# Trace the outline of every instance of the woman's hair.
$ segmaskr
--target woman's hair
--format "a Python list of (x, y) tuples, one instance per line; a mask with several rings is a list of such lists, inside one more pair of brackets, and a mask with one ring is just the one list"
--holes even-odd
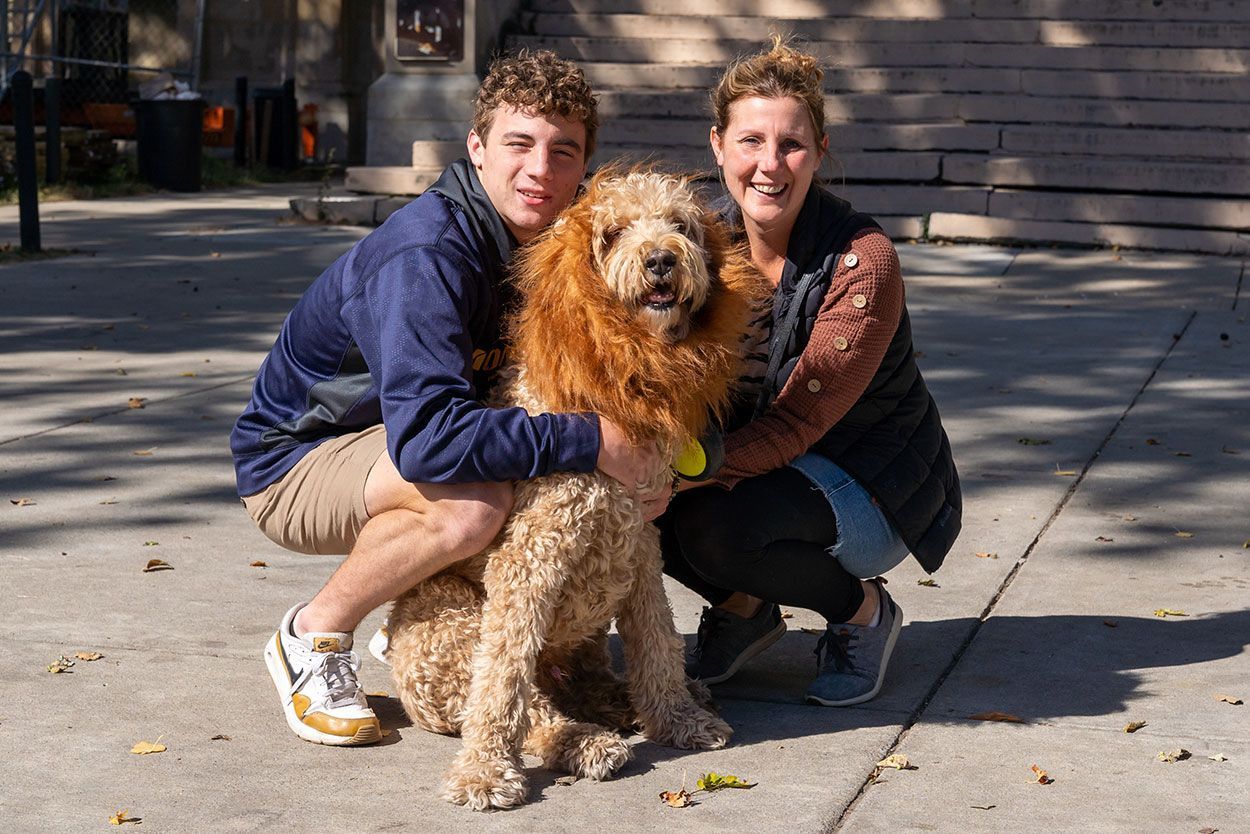
[(475, 98), (472, 128), (484, 142), (487, 137), (496, 111), (500, 106), (508, 105), (518, 110), (541, 115), (557, 115), (572, 122), (584, 124), (586, 136), (585, 160), (589, 160), (595, 149), (598, 125), (597, 101), (581, 69), (575, 64), (547, 50), (531, 52), (524, 49), (514, 55), (497, 57), (492, 62)]
[(773, 34), (771, 49), (735, 61), (727, 68), (710, 95), (715, 126), (718, 132), (723, 134), (728, 125), (730, 104), (745, 97), (780, 98), (791, 97), (800, 101), (806, 108), (818, 142), (824, 131), (824, 100), (822, 90), (823, 71), (817, 57), (794, 48), (780, 34)]

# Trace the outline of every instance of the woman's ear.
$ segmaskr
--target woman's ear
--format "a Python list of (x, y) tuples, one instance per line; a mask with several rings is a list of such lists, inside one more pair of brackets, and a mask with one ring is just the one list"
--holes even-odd
[(827, 133), (822, 133), (820, 144), (820, 154), (822, 158), (828, 153), (829, 137)]
[(709, 141), (717, 166), (723, 166), (723, 154), (722, 141), (718, 131), (717, 127), (713, 126), (710, 130)]

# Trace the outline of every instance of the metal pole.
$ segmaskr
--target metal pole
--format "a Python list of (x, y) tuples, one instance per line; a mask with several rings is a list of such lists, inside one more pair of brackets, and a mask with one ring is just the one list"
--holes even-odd
[(50, 75), (45, 82), (45, 127), (46, 153), (45, 182), (50, 185), (57, 184), (61, 178), (61, 142), (60, 119), (60, 79)]
[(234, 144), (234, 162), (237, 167), (245, 167), (247, 162), (248, 81), (246, 76), (237, 76), (235, 85), (236, 97), (236, 114)]
[(33, 82), (30, 74), (24, 71), (17, 71), (13, 77), (11, 87), (14, 110), (17, 176), (18, 182), (21, 250), (28, 252), (37, 252), (41, 250), (39, 225), (38, 188), (36, 173), (36, 153), (34, 135), (33, 100)]

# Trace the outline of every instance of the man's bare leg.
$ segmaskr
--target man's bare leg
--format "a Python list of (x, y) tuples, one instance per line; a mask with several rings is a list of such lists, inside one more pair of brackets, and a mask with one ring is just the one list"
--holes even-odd
[(366, 615), (446, 567), (485, 549), (503, 526), (512, 507), (512, 483), (444, 484), (411, 484), (402, 478), (386, 453), (382, 454), (370, 471), (365, 483), (365, 504), (370, 516), (350, 553), (318, 594), (301, 610), (294, 621), (297, 632), (352, 632)]

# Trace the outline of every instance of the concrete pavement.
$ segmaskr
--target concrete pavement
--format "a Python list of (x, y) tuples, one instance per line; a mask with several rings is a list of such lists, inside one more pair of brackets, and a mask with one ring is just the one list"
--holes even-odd
[[(107, 818), (124, 808), (148, 831), (499, 831), (1157, 831), (1250, 831), (1250, 707), (1215, 700), (1220, 693), (1250, 700), (1250, 511), (1250, 345), (1243, 260), (1102, 251), (900, 246), (921, 365), (942, 409), (965, 484), (965, 531), (931, 588), (912, 560), (888, 577), (908, 620), (881, 696), (859, 708), (819, 709), (800, 703), (812, 671), (817, 617), (795, 610), (785, 639), (715, 693), (736, 734), (729, 749), (692, 755), (637, 740), (635, 760), (612, 782), (558, 785), (553, 774), (531, 767), (532, 804), (512, 812), (476, 816), (437, 799), (441, 775), (460, 742), (415, 730), (391, 697), (371, 698), (391, 734), (376, 748), (328, 749), (298, 741), (285, 726), (259, 651), (287, 606), (314, 593), (338, 560), (285, 553), (256, 532), (235, 499), (226, 436), (250, 389), (250, 377), (301, 289), (366, 230), (280, 223), (293, 190), (269, 187), (252, 191), (45, 205), (44, 246), (81, 251), (58, 259), (0, 263), (0, 582), (6, 651), (0, 657), (0, 817), (16, 832), (112, 830)], [(656, 796), (713, 769), (757, 781), (755, 789), (703, 795), (693, 808), (667, 809)], [(679, 628), (690, 635), (698, 622), (699, 600), (671, 586)], [(394, 691), (385, 669), (366, 655), (361, 675), (369, 691)], [(55, 675), (46, 666), (82, 650), (105, 655)], [(901, 753), (918, 769), (872, 775), (876, 761)], [(16, 207), (0, 208), (0, 241), (17, 241)], [(132, 756), (134, 742), (160, 739), (166, 753)], [(1021, 718), (1019, 724), (970, 719), (994, 710)], [(1155, 754), (1180, 746), (1193, 756), (1165, 764)], [(165, 559), (174, 570), (144, 574), (149, 558)], [(1032, 781), (1034, 763), (1055, 779), (1045, 787)]]

